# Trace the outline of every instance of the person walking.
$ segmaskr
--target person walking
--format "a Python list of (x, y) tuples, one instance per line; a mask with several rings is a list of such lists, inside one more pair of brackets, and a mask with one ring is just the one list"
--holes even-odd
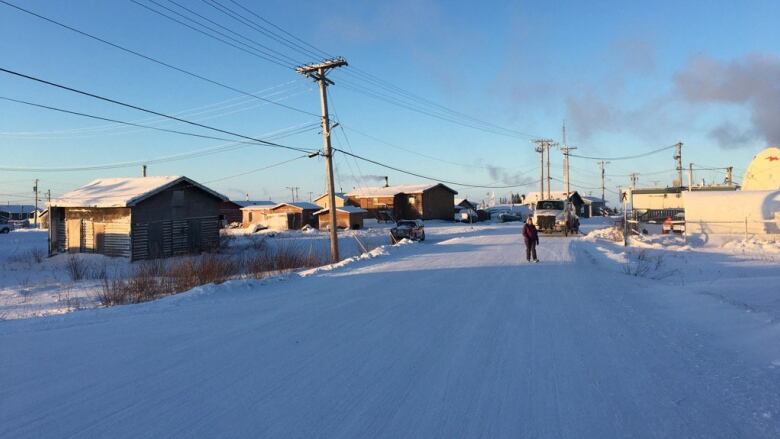
[(533, 222), (533, 219), (530, 215), (527, 219), (526, 223), (523, 227), (522, 233), (524, 240), (526, 248), (526, 253), (527, 261), (530, 262), (532, 257), (534, 262), (539, 262), (537, 257), (536, 246), (538, 245), (539, 241), (538, 231)]

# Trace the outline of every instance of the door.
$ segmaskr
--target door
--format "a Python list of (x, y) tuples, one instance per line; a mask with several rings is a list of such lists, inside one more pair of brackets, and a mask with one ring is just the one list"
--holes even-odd
[(202, 225), (200, 219), (189, 219), (188, 222), (188, 233), (187, 237), (188, 243), (188, 252), (193, 254), (199, 253), (202, 249)]
[(81, 251), (81, 228), (82, 223), (81, 219), (68, 219), (66, 222), (67, 230), (66, 234), (67, 238), (67, 250), (72, 253), (76, 253)]
[(94, 242), (94, 248), (95, 252), (101, 254), (105, 254), (105, 223), (93, 223)]
[(163, 226), (162, 222), (157, 221), (148, 224), (147, 247), (147, 257), (150, 259), (155, 259), (163, 257)]

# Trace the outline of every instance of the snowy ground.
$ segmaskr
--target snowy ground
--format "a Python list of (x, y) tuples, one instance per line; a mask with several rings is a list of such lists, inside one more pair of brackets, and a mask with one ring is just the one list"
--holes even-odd
[[(0, 320), (25, 318), (59, 314), (101, 306), (98, 298), (104, 277), (113, 278), (127, 276), (133, 266), (125, 259), (86, 254), (72, 255), (59, 255), (52, 258), (47, 258), (47, 234), (46, 230), (20, 229), (7, 234), (0, 234)], [(264, 232), (254, 233), (240, 229), (227, 230), (228, 238), (223, 253), (238, 253), (253, 249), (260, 245), (290, 247), (303, 254), (313, 254), (326, 261), (329, 253), (328, 233), (315, 230), (304, 232)], [(389, 225), (368, 220), (366, 229), (340, 232), (342, 257), (353, 257), (389, 243)], [(74, 280), (67, 268), (70, 258), (81, 260), (85, 268), (85, 275), (83, 279)], [(432, 223), (431, 228), (448, 227), (449, 223)]]
[(542, 237), (539, 265), (524, 263), (518, 224), (438, 225), (428, 228), (426, 242), (375, 249), (373, 255), (331, 270), (323, 269), (260, 281), (234, 281), (143, 304), (88, 310), (48, 318), (0, 321), (0, 437), (496, 437), (775, 438), (780, 436), (780, 310), (776, 286), (780, 278), (773, 243), (664, 242), (655, 236), (627, 250), (598, 230), (581, 239)]

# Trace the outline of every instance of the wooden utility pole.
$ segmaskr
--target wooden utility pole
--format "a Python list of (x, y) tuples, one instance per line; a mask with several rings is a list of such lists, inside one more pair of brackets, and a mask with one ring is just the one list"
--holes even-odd
[(541, 165), (540, 188), (540, 197), (545, 198), (544, 188), (545, 172), (545, 152), (547, 155), (547, 198), (551, 198), (551, 182), (550, 167), (549, 150), (554, 144), (552, 140), (548, 139), (538, 139), (533, 141), (537, 146), (534, 151), (541, 153)]
[(673, 157), (676, 161), (676, 169), (678, 173), (678, 181), (679, 187), (683, 187), (683, 181), (682, 172), (683, 168), (682, 161), (682, 148), (683, 142), (679, 142), (674, 146), (676, 147), (675, 154)]
[(564, 157), (564, 182), (567, 199), (571, 192), (570, 187), (570, 168), (569, 155), (570, 151), (578, 149), (575, 147), (570, 147), (565, 145), (565, 142), (564, 145), (561, 149), (563, 153)]
[(605, 204), (605, 165), (610, 163), (611, 162), (607, 161), (602, 160), (598, 162), (600, 166), (601, 172), (601, 188), (602, 194), (601, 198), (603, 203)]
[(330, 127), (327, 98), (327, 86), (335, 83), (326, 77), (328, 71), (332, 69), (348, 65), (347, 61), (340, 57), (313, 64), (297, 67), (296, 71), (301, 74), (311, 78), (318, 82), (320, 91), (321, 104), (323, 143), (323, 154), (326, 164), (326, 177), (328, 194), (329, 218), (330, 229), (331, 259), (334, 263), (340, 261), (337, 231), (337, 222), (335, 204), (335, 189), (332, 160), (333, 154), (331, 146), (330, 133)]
[(636, 188), (636, 184), (638, 180), (638, 173), (632, 173), (630, 174), (631, 184), (631, 188), (632, 190)]
[(733, 184), (733, 168), (734, 167), (730, 166), (726, 168), (727, 177), (726, 178), (726, 182), (728, 186), (732, 186)]
[(291, 190), (291, 202), (296, 202), (296, 194), (299, 187), (287, 187), (285, 188)]
[(39, 198), (38, 193), (39, 195), (38, 187), (39, 179), (35, 179), (35, 183), (33, 188), (34, 192), (35, 207), (34, 214), (34, 220), (35, 228), (39, 227), (38, 226), (38, 202)]

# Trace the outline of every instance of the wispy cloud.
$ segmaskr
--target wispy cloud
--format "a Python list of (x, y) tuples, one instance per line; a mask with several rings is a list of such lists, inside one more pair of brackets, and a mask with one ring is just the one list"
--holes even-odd
[(727, 146), (739, 146), (749, 141), (752, 136), (757, 136), (772, 144), (780, 143), (780, 57), (772, 54), (750, 54), (740, 59), (729, 61), (721, 61), (708, 56), (695, 56), (688, 63), (674, 78), (676, 88), (685, 100), (695, 104), (728, 103), (746, 106), (750, 113), (750, 121), (752, 125), (749, 129), (740, 130), (728, 121), (712, 130), (711, 136), (720, 142), (729, 142)]

